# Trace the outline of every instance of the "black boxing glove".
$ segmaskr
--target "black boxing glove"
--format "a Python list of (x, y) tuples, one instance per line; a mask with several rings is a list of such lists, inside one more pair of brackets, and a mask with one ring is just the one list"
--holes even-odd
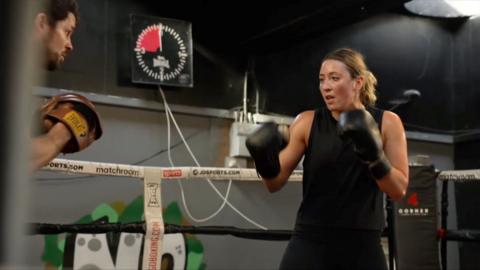
[(361, 160), (368, 164), (372, 176), (377, 180), (381, 179), (391, 171), (391, 164), (384, 154), (381, 136), (377, 124), (368, 111), (361, 109), (341, 113), (339, 118), (338, 125), (339, 134), (345, 138), (350, 138), (352, 141), (354, 146), (354, 150)]
[(279, 153), (287, 145), (286, 139), (281, 134), (278, 129), (278, 125), (273, 122), (267, 122), (263, 124), (253, 132), (247, 136), (246, 143), (246, 147), (254, 160), (256, 169), (259, 175), (265, 178), (274, 178), (279, 174), (280, 168)]

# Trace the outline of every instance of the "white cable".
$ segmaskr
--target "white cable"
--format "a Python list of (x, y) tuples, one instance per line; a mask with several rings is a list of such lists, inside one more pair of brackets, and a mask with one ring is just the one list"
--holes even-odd
[[(225, 196), (223, 196), (208, 178), (206, 179), (218, 194), (223, 200), (222, 205), (213, 213), (207, 217), (202, 219), (194, 218), (189, 209), (186, 202), (183, 186), (181, 183), (181, 181), (179, 182), (181, 190), (182, 201), (188, 216), (193, 220), (197, 222), (203, 222), (207, 221), (211, 219), (220, 213), (228, 202), (228, 197), (230, 192), (232, 181), (230, 178), (229, 183)], [(171, 116), (173, 120), (176, 127), (191, 156), (194, 160), (197, 166), (200, 167), (200, 165), (195, 156), (189, 147), (180, 130), (167, 103), (166, 104), (166, 99), (162, 91), (162, 95), (164, 99), (164, 105), (166, 109), (167, 120), (168, 140), (168, 154), (170, 163), (173, 168), (174, 166), (173, 162), (171, 158), (170, 143), (170, 124), (169, 122)]]
[[(205, 218), (201, 219), (195, 218), (191, 213), (186, 202), (183, 186), (181, 182), (179, 182), (181, 191), (182, 201), (183, 204), (188, 216), (196, 222), (204, 222), (210, 220), (221, 212), (225, 205), (230, 191), (232, 180), (230, 180), (225, 197), (220, 195), (223, 199), (222, 205), (213, 213), (209, 216)], [(173, 116), (167, 102), (166, 104), (166, 99), (162, 90), (160, 89), (164, 101), (164, 105), (166, 109), (167, 125), (168, 156), (169, 160), (171, 166), (174, 167), (174, 164), (171, 158), (170, 137), (171, 130), (170, 127), (170, 114), (172, 118)], [(181, 135), (183, 142), (185, 143), (190, 154), (196, 163), (199, 168), (200, 166), (193, 153), (189, 148), (187, 143), (178, 127), (178, 126), (173, 118), (174, 123), (177, 127), (177, 129)], [(209, 179), (206, 180), (210, 181)]]
[[(182, 201), (188, 217), (192, 220), (199, 223), (208, 221), (218, 215), (223, 209), (226, 203), (226, 199), (224, 200), (223, 201), (221, 206), (213, 213), (207, 217), (203, 218), (195, 218), (190, 211), (185, 198), (184, 187), (183, 189), (182, 181), (177, 181), (180, 186)], [(171, 139), (170, 116), (166, 109), (167, 131), (167, 143), (168, 147), (167, 150), (169, 162), (171, 166), (172, 167), (176, 167), (175, 166), (171, 157)], [(227, 198), (229, 194), (231, 186), (232, 180), (230, 180), (228, 185), (226, 195), (225, 193), (225, 198)], [(164, 102), (164, 106), (165, 108), (169, 108), (165, 98), (163, 92), (161, 92)]]
[[(163, 90), (159, 86), (159, 91), (161, 95), (164, 102), (165, 111), (167, 115), (167, 119), (168, 141), (170, 134), (170, 125), (169, 123), (170, 117), (176, 128), (180, 136), (192, 158), (197, 166), (200, 167), (200, 165), (185, 139), (174, 117), (166, 100)], [(227, 200), (228, 192), (229, 194), (230, 186), (227, 190), (226, 196), (223, 196), (210, 179), (206, 179), (208, 183), (218, 195), (224, 201), (221, 207), (215, 212), (219, 212), (223, 207), (226, 204), (233, 210), (243, 218), (255, 226), (262, 229), (267, 230), (267, 228), (257, 223), (249, 218), (234, 206)], [(184, 199), (183, 188), (181, 190), (182, 196), (182, 200), (187, 212), (189, 212)], [(168, 143), (168, 147), (169, 159), (173, 167), (173, 162), (171, 161), (170, 150), (170, 143)], [(231, 184), (231, 179), (229, 184)], [(192, 219), (194, 218), (190, 216)]]

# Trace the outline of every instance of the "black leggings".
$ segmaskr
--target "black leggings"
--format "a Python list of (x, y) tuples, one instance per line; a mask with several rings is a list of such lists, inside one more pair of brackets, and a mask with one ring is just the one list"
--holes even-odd
[(353, 233), (351, 232), (340, 235), (328, 235), (325, 237), (316, 237), (311, 235), (295, 234), (291, 239), (287, 247), (280, 265), (280, 270), (300, 269), (333, 270), (359, 270), (363, 269), (368, 270), (386, 270), (388, 269), (380, 241), (380, 233), (370, 231), (366, 232), (361, 231)]

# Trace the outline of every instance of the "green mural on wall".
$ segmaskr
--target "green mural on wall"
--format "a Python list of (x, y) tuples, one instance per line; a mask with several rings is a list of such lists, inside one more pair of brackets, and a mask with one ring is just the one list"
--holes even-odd
[[(141, 269), (143, 240), (143, 234), (125, 233), (118, 233), (112, 232), (105, 234), (78, 234), (48, 235), (44, 236), (44, 252), (41, 260), (45, 263), (45, 269), (56, 269), (60, 270), (64, 268), (73, 269)], [(171, 269), (175, 264), (175, 269), (204, 270), (206, 266), (203, 261), (203, 244), (192, 234), (164, 234), (164, 254), (162, 258), (162, 269)], [(80, 218), (75, 224), (110, 223), (127, 223), (143, 221), (143, 196), (139, 196), (126, 206), (122, 201), (109, 204), (104, 203), (97, 206), (91, 213)], [(179, 225), (188, 225), (181, 212), (177, 202), (171, 202), (163, 211), (163, 218), (165, 223)]]

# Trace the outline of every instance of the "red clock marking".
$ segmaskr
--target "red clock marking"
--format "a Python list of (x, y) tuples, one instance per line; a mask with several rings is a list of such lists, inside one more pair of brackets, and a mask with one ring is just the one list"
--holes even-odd
[(147, 31), (145, 32), (144, 33), (143, 37), (141, 38), (140, 47), (145, 49), (146, 52), (156, 52), (159, 48), (161, 51), (160, 27), (156, 25), (155, 26), (149, 27)]

